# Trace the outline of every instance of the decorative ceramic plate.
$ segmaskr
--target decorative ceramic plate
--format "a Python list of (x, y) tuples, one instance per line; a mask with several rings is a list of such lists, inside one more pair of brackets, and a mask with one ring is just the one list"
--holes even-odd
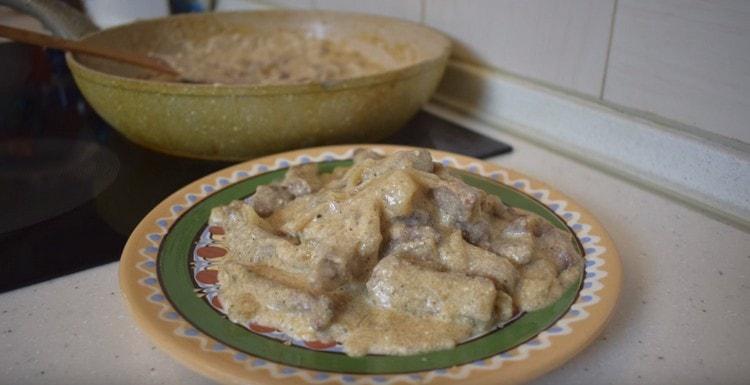
[[(211, 208), (251, 196), (257, 187), (282, 177), (289, 166), (315, 161), (323, 172), (349, 164), (355, 146), (334, 146), (293, 151), (241, 163), (197, 180), (170, 196), (149, 213), (135, 229), (123, 251), (120, 268), (120, 284), (136, 320), (158, 345), (188, 367), (223, 383), (290, 384), (444, 384), (461, 382), (469, 384), (520, 383), (541, 375), (564, 363), (591, 342), (602, 329), (613, 309), (620, 289), (621, 267), (617, 252), (601, 225), (582, 207), (549, 186), (497, 165), (450, 153), (431, 151), (435, 161), (458, 169), (465, 182), (500, 197), (506, 204), (535, 212), (557, 226), (574, 234), (577, 246), (585, 258), (585, 270), (579, 285), (572, 285), (558, 301), (543, 309), (523, 314), (509, 324), (447, 350), (402, 357), (376, 355), (350, 357), (342, 353), (339, 345), (308, 341), (294, 341), (277, 331), (262, 325), (237, 325), (226, 318), (217, 294), (216, 273), (210, 263), (226, 253), (222, 246), (222, 229), (206, 225)], [(409, 148), (383, 145), (357, 145), (386, 153)]]

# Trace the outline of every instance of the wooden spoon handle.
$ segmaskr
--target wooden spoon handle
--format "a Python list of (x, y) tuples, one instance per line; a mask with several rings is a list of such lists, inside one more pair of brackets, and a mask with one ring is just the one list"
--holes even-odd
[(146, 68), (176, 76), (180, 76), (178, 72), (165, 62), (163, 60), (145, 55), (113, 49), (106, 47), (93, 47), (84, 43), (53, 36), (38, 33), (22, 29), (0, 25), (0, 37), (8, 38), (15, 41), (29, 44), (96, 56), (130, 64)]

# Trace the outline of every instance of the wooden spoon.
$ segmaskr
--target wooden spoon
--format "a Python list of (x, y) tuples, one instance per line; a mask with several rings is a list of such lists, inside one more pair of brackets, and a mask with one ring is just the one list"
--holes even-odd
[(0, 26), (0, 37), (4, 37), (15, 41), (39, 46), (52, 48), (95, 56), (109, 59), (134, 65), (175, 76), (179, 78), (181, 74), (163, 60), (145, 55), (106, 47), (94, 47), (86, 43), (38, 33), (32, 31), (5, 26)]

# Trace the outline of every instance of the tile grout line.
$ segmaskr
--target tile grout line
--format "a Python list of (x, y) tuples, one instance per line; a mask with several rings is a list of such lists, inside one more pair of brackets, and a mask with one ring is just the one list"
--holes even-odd
[(604, 95), (609, 66), (610, 59), (612, 47), (617, 11), (618, 10), (619, 0), (614, 0), (610, 26), (610, 30), (607, 49), (606, 54), (602, 79), (601, 86), (599, 94), (599, 99), (604, 100)]

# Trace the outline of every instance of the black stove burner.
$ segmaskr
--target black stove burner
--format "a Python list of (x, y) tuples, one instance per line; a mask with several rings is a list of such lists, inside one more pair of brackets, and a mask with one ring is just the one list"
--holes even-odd
[(433, 115), (423, 111), (415, 116), (406, 126), (394, 135), (384, 141), (386, 143), (399, 144), (419, 147), (432, 148), (466, 155), (476, 158), (486, 158), (506, 153), (512, 151), (512, 147), (505, 143), (491, 139)]
[[(128, 236), (143, 216), (168, 195), (197, 178), (230, 165), (232, 163), (179, 158), (150, 151), (126, 140), (100, 119), (82, 98), (65, 66), (62, 54), (52, 51), (48, 52), (12, 43), (2, 43), (0, 47), (0, 123), (0, 248), (0, 270), (5, 274), (0, 286), (2, 292), (117, 260)], [(512, 151), (509, 146), (474, 133), (422, 111), (397, 134), (385, 142), (435, 148), (482, 158)]]
[(0, 222), (0, 234), (38, 223), (62, 214), (95, 198), (115, 180), (119, 169), (119, 159), (112, 151), (95, 142), (66, 139), (38, 138), (36, 139), (10, 140), (0, 143), (0, 178), (3, 182), (0, 186), (0, 206), (4, 209), (3, 216), (4, 220)]

